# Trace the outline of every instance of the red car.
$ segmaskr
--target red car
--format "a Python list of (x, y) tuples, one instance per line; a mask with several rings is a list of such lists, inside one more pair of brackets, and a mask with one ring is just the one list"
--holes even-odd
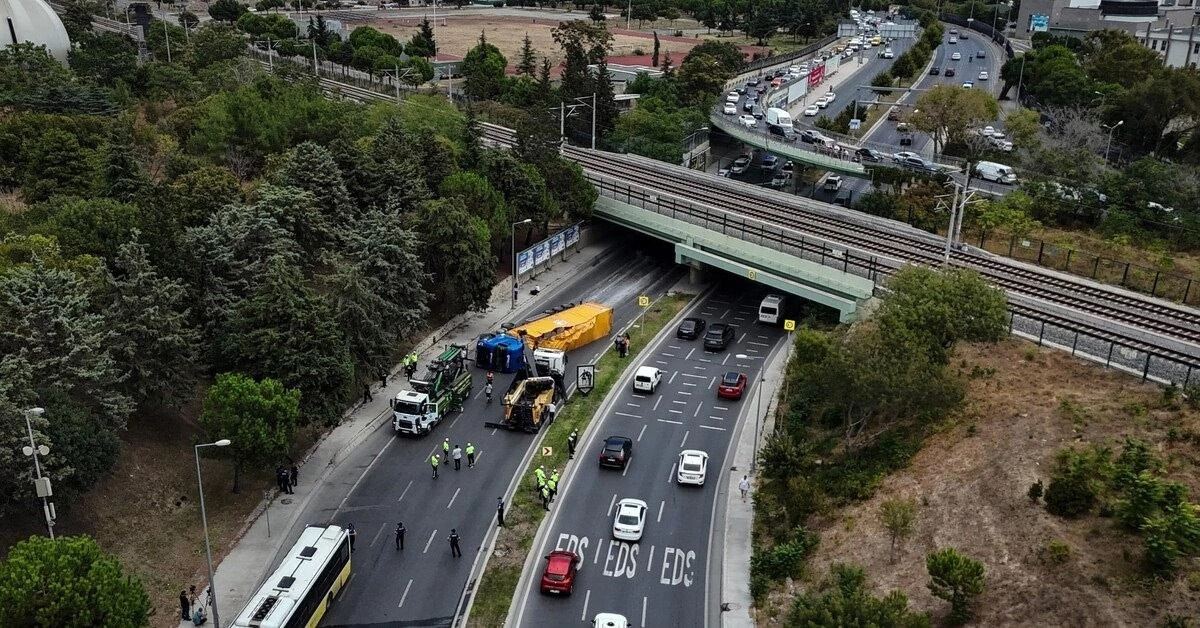
[(540, 588), (542, 593), (560, 593), (570, 595), (573, 591), (577, 569), (580, 558), (575, 552), (561, 550), (552, 551), (546, 558), (547, 562), (541, 580)]
[(747, 378), (745, 374), (734, 371), (731, 371), (724, 374), (718, 388), (718, 397), (727, 399), (738, 400), (742, 398), (747, 384)]

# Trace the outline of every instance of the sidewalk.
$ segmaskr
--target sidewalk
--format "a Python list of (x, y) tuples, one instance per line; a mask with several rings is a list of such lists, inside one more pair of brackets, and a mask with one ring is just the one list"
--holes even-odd
[[(806, 95), (787, 107), (787, 111), (791, 114), (793, 120), (801, 119), (803, 111), (809, 104), (809, 98), (816, 98), (830, 91), (839, 93), (841, 85), (847, 82), (869, 64), (865, 63), (858, 63), (859, 55), (847, 59), (842, 59), (839, 63), (838, 70), (828, 79), (808, 91)], [(838, 95), (840, 101), (842, 96)]]
[[(386, 386), (372, 385), (373, 400), (364, 404), (360, 401), (346, 412), (340, 425), (327, 434), (300, 459), (299, 481), (292, 495), (280, 495), (275, 491), (255, 509), (237, 535), (238, 539), (223, 557), (218, 557), (214, 579), (219, 585), (217, 592), (218, 611), (224, 625), (231, 625), (269, 571), (275, 568), (275, 557), (289, 537), (289, 533), (308, 503), (325, 486), (325, 481), (351, 451), (388, 420), (390, 410), (387, 401), (408, 384), (397, 366), (389, 375)], [(513, 315), (511, 281), (507, 278), (494, 286), (486, 310), (460, 314), (418, 342), (413, 350), (421, 354), (423, 363), (446, 343), (471, 344), (476, 337), (485, 332), (495, 331)], [(534, 299), (527, 290), (535, 285), (541, 286), (542, 296), (576, 276), (581, 268), (590, 266), (609, 253), (612, 241), (607, 238), (604, 229), (592, 227), (581, 233), (581, 247), (564, 261), (559, 260), (549, 269), (522, 285), (517, 304), (518, 309)], [(180, 621), (180, 628), (193, 625), (190, 621)], [(206, 590), (201, 590), (200, 599), (204, 599)]]
[[(742, 426), (729, 468), (730, 472), (723, 487), (726, 499), (722, 568), (720, 625), (725, 628), (754, 628), (756, 614), (752, 612), (753, 599), (750, 592), (750, 569), (754, 512), (753, 498), (748, 497), (744, 502), (740, 497), (738, 484), (743, 475), (750, 475), (752, 493), (757, 487), (757, 476), (750, 471), (755, 452), (755, 425), (748, 422)], [(785, 347), (769, 357), (769, 362), (764, 365), (762, 385), (755, 388), (755, 395), (763, 395), (763, 421), (758, 431), (758, 446), (762, 444), (774, 429), (774, 413), (777, 407), (776, 397), (783, 382), (789, 347)], [(759, 403), (758, 399), (748, 399), (742, 403)]]

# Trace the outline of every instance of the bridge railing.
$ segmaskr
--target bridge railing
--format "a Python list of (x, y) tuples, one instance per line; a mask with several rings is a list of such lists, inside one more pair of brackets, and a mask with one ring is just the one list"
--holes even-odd
[(836, 246), (826, 241), (753, 218), (704, 206), (585, 170), (585, 175), (597, 188), (600, 195), (667, 217), (682, 221), (751, 243), (763, 246), (840, 271), (875, 281), (895, 270), (878, 257)]
[(842, 151), (843, 157), (824, 154), (815, 150), (806, 150), (803, 143), (798, 139), (793, 143), (777, 141), (766, 135), (751, 132), (735, 121), (728, 120), (717, 112), (709, 117), (712, 124), (739, 141), (761, 147), (773, 153), (785, 156), (828, 169), (861, 174), (866, 173), (862, 164), (852, 161), (853, 150)]

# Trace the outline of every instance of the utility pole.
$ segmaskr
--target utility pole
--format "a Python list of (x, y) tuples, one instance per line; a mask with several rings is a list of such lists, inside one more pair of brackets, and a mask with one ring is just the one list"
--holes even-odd
[[(591, 149), (596, 150), (596, 132), (597, 110), (597, 94), (593, 92), (592, 99), (592, 113), (591, 136)], [(1111, 134), (1110, 136), (1110, 143), (1111, 141)], [(1107, 156), (1107, 150), (1106, 152), (1106, 158)]]
[(52, 486), (49, 478), (43, 478), (41, 473), (39, 455), (45, 456), (49, 454), (50, 448), (44, 445), (38, 446), (35, 441), (32, 428), (31, 417), (44, 415), (45, 410), (39, 406), (25, 410), (24, 414), (26, 421), (30, 445), (22, 448), (24, 454), (33, 458), (35, 470), (35, 478), (34, 483), (36, 494), (43, 500), (43, 510), (50, 539), (55, 539), (54, 528), (56, 517), (54, 505), (47, 500), (52, 494)]
[(166, 12), (164, 11), (163, 15), (164, 31), (167, 54), (168, 63), (171, 63), (171, 49), (169, 37), (169, 31), (168, 24), (166, 18)]
[(565, 119), (566, 113), (565, 102), (560, 102), (560, 129), (559, 152), (560, 156), (563, 155), (565, 140)]

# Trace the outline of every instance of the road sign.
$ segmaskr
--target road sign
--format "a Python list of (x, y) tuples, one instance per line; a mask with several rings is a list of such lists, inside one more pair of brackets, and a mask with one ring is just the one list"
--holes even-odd
[(849, 125), (849, 130), (859, 130), (861, 126), (861, 120), (856, 118), (850, 120)]
[(594, 389), (595, 383), (595, 364), (590, 364), (586, 365), (577, 365), (577, 387), (580, 392), (586, 395)]
[(644, 308), (649, 306), (650, 300), (648, 296), (638, 296), (638, 303), (639, 307), (643, 307)]
[(795, 320), (791, 319), (785, 319), (784, 322), (783, 327), (785, 331), (791, 332), (795, 331), (796, 325)]
[(754, 269), (748, 269), (747, 272), (747, 278), (752, 281), (756, 280), (757, 276), (757, 271)]
[(553, 448), (544, 446), (541, 448), (542, 456), (547, 457), (553, 455)]

